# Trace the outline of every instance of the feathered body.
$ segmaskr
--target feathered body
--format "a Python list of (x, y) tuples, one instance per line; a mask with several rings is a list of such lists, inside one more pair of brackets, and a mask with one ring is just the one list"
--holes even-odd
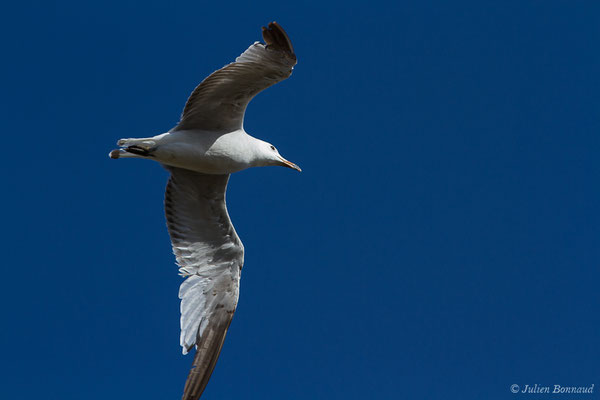
[(198, 400), (206, 386), (217, 360), (238, 301), (240, 275), (244, 259), (244, 248), (231, 222), (226, 208), (225, 197), (229, 174), (251, 167), (278, 165), (300, 170), (296, 165), (284, 159), (273, 145), (249, 135), (243, 130), (243, 119), (247, 104), (257, 93), (290, 76), (296, 59), (290, 40), (281, 27), (275, 21), (262, 30), (266, 45), (256, 42), (232, 63), (213, 73), (197, 86), (187, 101), (179, 124), (169, 131), (153, 137), (122, 139), (118, 142), (120, 148), (109, 153), (111, 158), (144, 158), (160, 162), (171, 174), (165, 193), (165, 210), (167, 225), (180, 273), (185, 279), (180, 288), (181, 310), (181, 334), (180, 341), (184, 355), (196, 346), (196, 355), (184, 389), (183, 400)]

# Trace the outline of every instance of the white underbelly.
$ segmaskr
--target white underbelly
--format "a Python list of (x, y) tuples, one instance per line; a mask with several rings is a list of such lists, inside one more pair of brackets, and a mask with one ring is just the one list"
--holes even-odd
[(177, 132), (168, 135), (162, 138), (153, 154), (156, 160), (164, 164), (208, 174), (230, 174), (244, 169), (250, 166), (235, 156), (235, 152), (231, 152), (232, 147), (232, 143), (238, 144), (242, 138), (234, 133), (223, 135), (212, 135), (195, 132), (191, 133), (181, 132)]

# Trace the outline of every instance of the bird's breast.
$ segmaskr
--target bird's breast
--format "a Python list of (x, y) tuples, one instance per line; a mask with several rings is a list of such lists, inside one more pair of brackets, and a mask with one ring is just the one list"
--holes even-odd
[(158, 161), (164, 164), (208, 174), (230, 174), (244, 169), (250, 166), (244, 154), (244, 137), (236, 132), (221, 134), (208, 132), (186, 131), (177, 131), (165, 136), (157, 146), (155, 156)]

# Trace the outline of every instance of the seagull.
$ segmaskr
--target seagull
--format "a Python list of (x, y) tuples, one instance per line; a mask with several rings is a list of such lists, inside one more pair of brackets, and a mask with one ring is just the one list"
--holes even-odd
[(167, 226), (180, 274), (185, 278), (179, 289), (181, 334), (180, 341), (184, 355), (196, 347), (193, 364), (186, 381), (182, 400), (198, 400), (205, 388), (217, 361), (238, 302), (240, 276), (244, 258), (244, 248), (231, 222), (226, 207), (225, 194), (230, 174), (250, 167), (269, 166), (282, 166), (301, 171), (298, 166), (282, 157), (273, 145), (247, 134), (243, 127), (244, 114), (249, 101), (261, 91), (289, 77), (297, 61), (290, 39), (279, 24), (272, 22), (261, 29), (265, 44), (256, 41), (232, 63), (214, 72), (198, 85), (188, 99), (178, 124), (168, 132), (153, 137), (121, 139), (116, 143), (120, 148), (109, 152), (110, 159), (139, 158), (157, 161), (170, 172), (164, 200)]

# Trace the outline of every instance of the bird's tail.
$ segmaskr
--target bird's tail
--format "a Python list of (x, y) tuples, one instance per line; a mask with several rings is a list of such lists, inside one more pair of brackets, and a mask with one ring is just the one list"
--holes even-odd
[(202, 334), (197, 340), (197, 348), (192, 367), (189, 373), (184, 389), (182, 400), (198, 400), (203, 392), (209, 380), (215, 366), (225, 339), (227, 331), (231, 321), (231, 316), (225, 316), (219, 323), (211, 324), (206, 328)]
[(156, 143), (154, 140), (147, 138), (141, 138), (139, 139), (132, 138), (128, 139), (120, 139), (116, 144), (122, 148), (113, 150), (109, 153), (109, 157), (114, 159), (123, 158), (143, 158), (152, 157), (152, 153), (156, 147)]

